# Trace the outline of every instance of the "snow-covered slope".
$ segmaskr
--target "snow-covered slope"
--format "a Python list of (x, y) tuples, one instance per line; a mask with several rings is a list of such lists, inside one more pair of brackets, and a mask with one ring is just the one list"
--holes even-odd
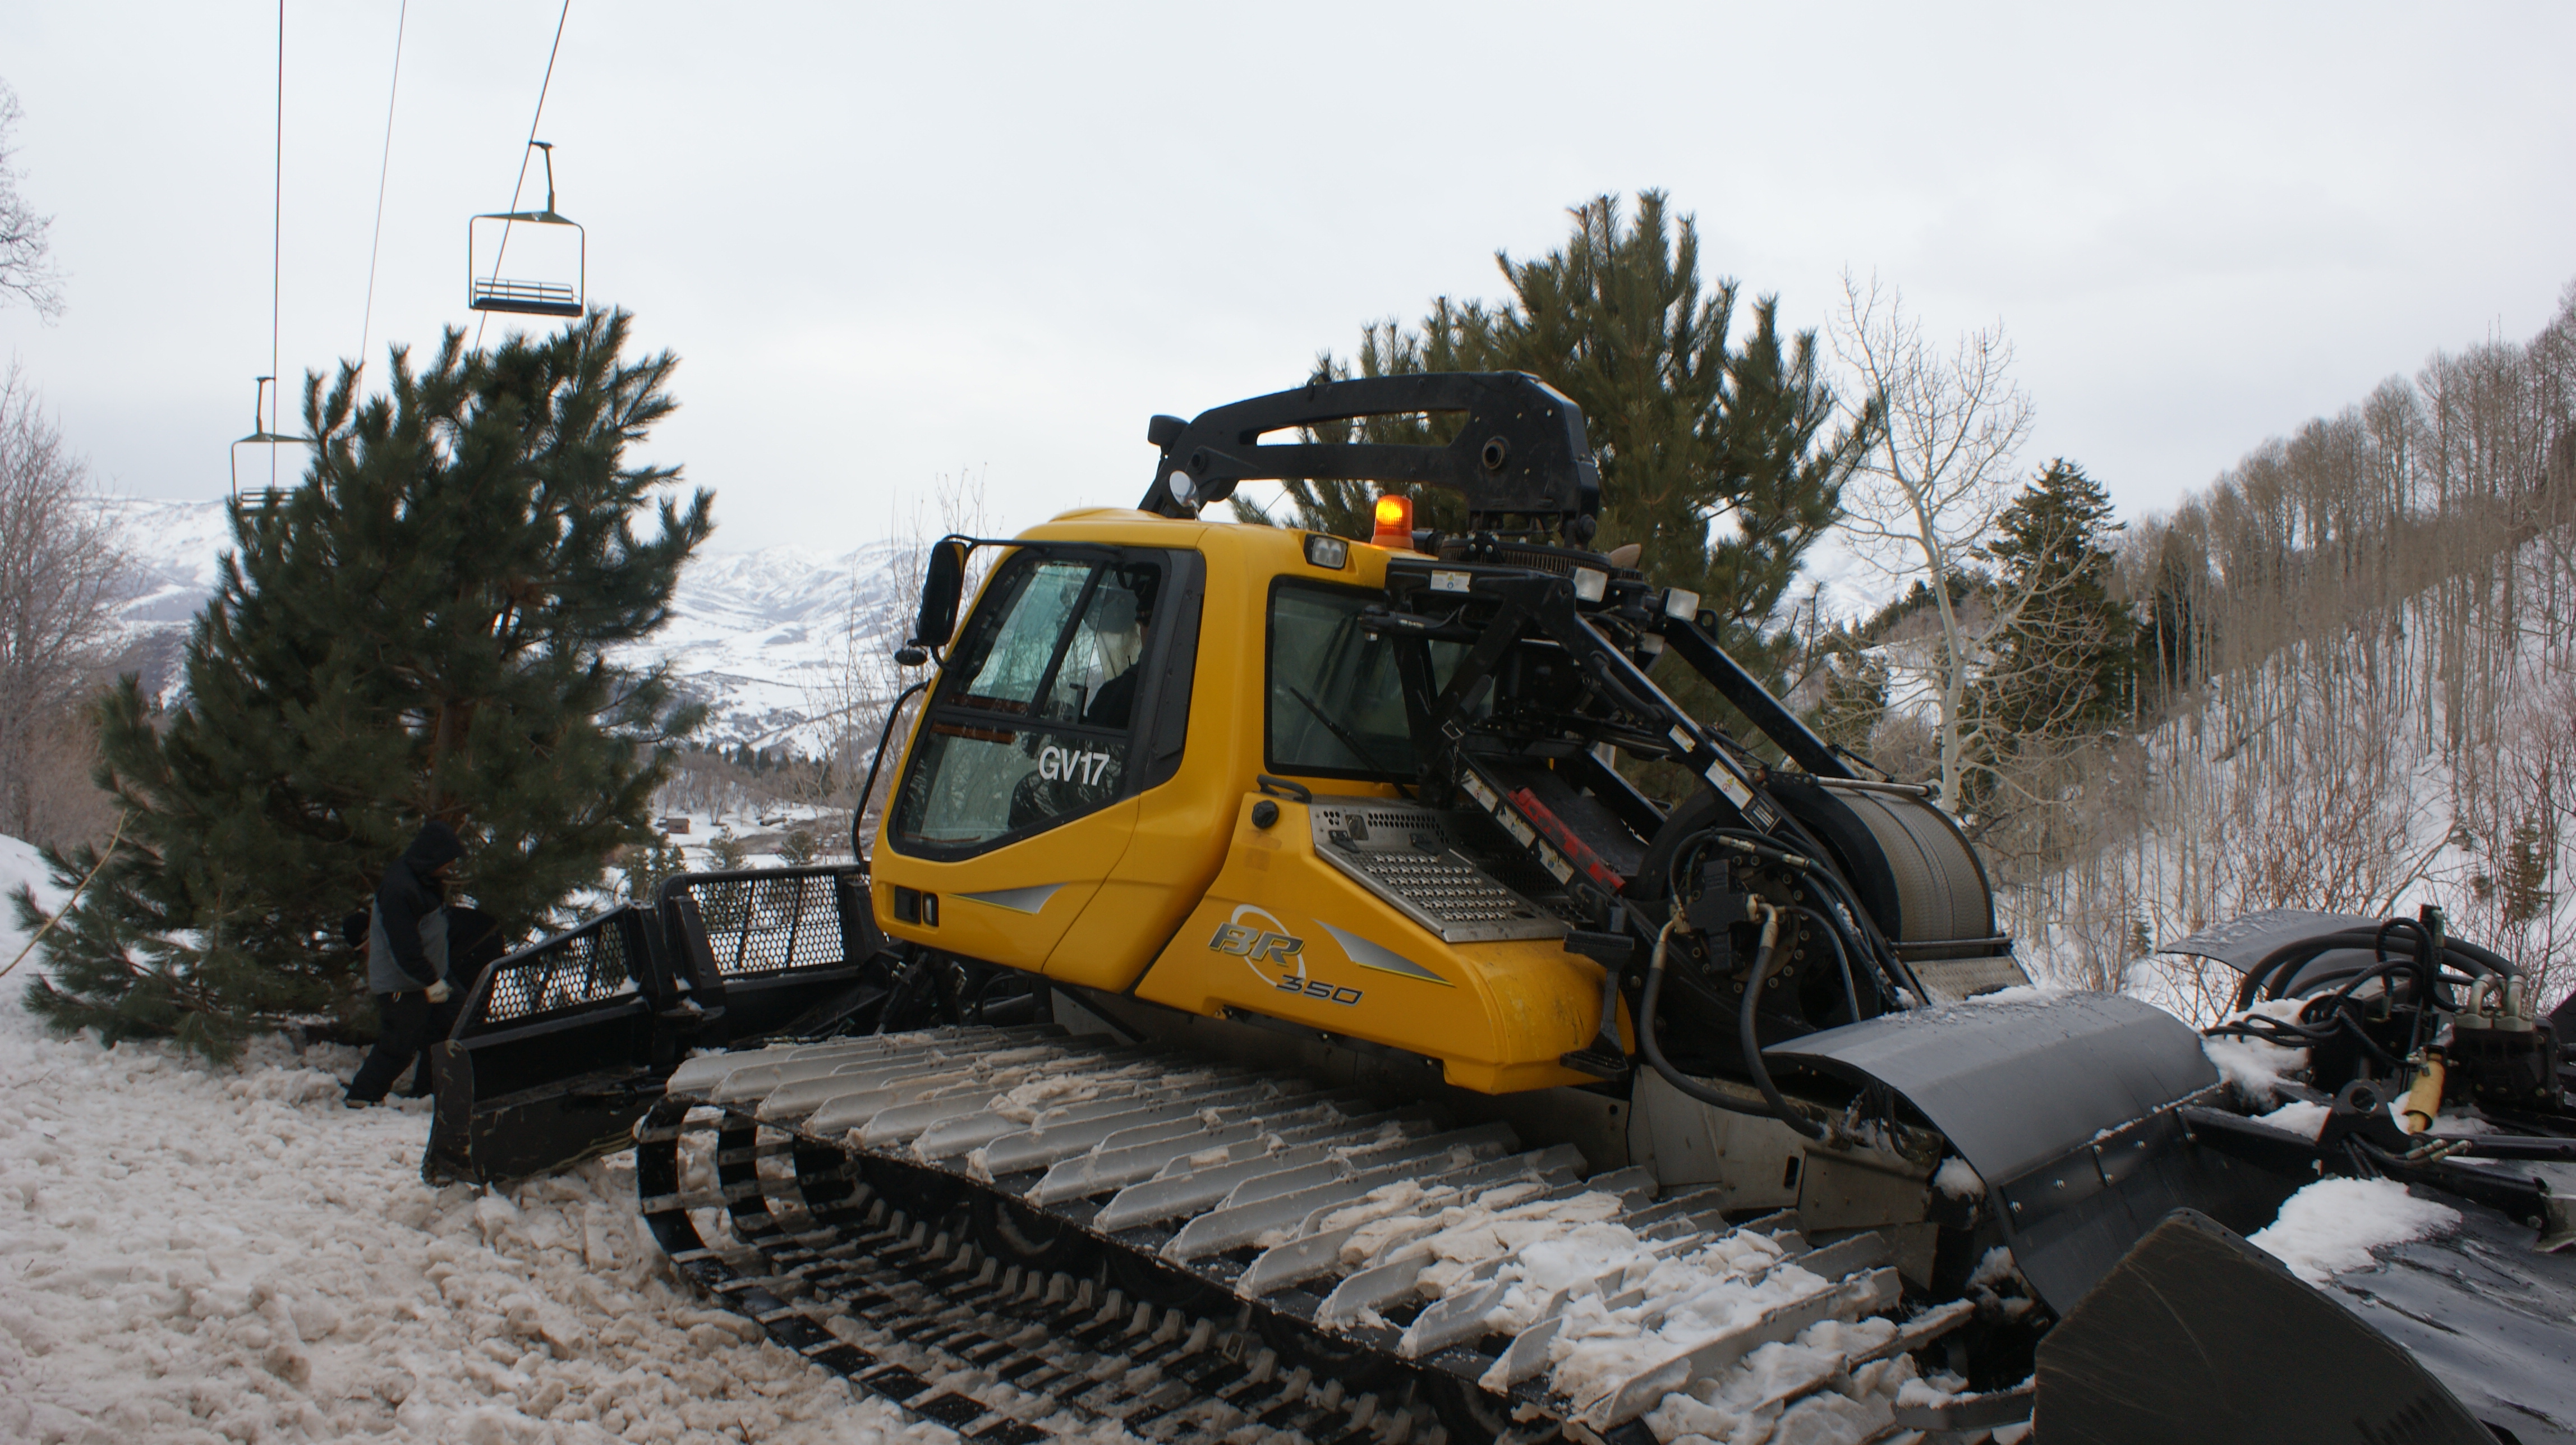
[(638, 654), (667, 658), (692, 694), (712, 705), (708, 741), (764, 747), (790, 741), (809, 754), (823, 740), (808, 723), (850, 703), (848, 674), (854, 649), (891, 650), (891, 610), (896, 594), (895, 545), (879, 541), (833, 557), (790, 545), (743, 553), (704, 553), (686, 569), (674, 599), (674, 620)]
[[(234, 1067), (209, 1067), (163, 1045), (53, 1039), (20, 1004), (33, 959), (0, 985), (0, 1437), (0, 1441), (378, 1440), (520, 1445), (608, 1445), (612, 1441), (953, 1441), (756, 1335), (750, 1322), (698, 1300), (675, 1282), (634, 1212), (632, 1164), (603, 1163), (488, 1194), (422, 1185), (416, 1173), (428, 1123), (426, 1101), (352, 1112), (339, 1099), (356, 1051), (261, 1040)], [(42, 879), (31, 848), (0, 837), (0, 890)], [(15, 930), (0, 922), (0, 964), (19, 951)]]
[(2576, 774), (2576, 653), (2563, 566), (2571, 536), (2551, 533), (2498, 557), (2486, 568), (2285, 644), (2256, 664), (2217, 678), (2069, 796), (2105, 824), (2095, 846), (1998, 899), (2005, 922), (2039, 970), (2064, 981), (2128, 988), (2204, 1025), (2229, 1006), (2239, 978), (2221, 965), (2170, 955), (2139, 958), (2141, 941), (2165, 944), (2247, 912), (2286, 905), (2376, 918), (2442, 907), (2450, 933), (2497, 950), (2530, 971), (2544, 1013), (2576, 988), (2576, 889), (2567, 886), (2575, 819), (2565, 781)]
[[(711, 704), (711, 723), (701, 739), (711, 744), (769, 746), (791, 741), (810, 753), (820, 739), (811, 721), (845, 704), (853, 618), (858, 620), (858, 647), (881, 654), (892, 646), (889, 608), (896, 594), (895, 543), (875, 542), (836, 554), (791, 545), (737, 553), (703, 552), (683, 574), (671, 624), (623, 662), (668, 657), (691, 695)], [(136, 562), (132, 594), (120, 611), (132, 639), (145, 647), (137, 665), (160, 670), (145, 681), (164, 692), (175, 684), (176, 647), (217, 581), (220, 556), (233, 541), (222, 503), (119, 499), (110, 504), (122, 544)]]

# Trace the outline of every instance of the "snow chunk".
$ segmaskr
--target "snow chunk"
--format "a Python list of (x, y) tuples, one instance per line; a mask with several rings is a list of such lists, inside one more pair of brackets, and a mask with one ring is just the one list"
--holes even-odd
[(2273, 1223), (2249, 1237), (2249, 1243), (2269, 1252), (2307, 1282), (2322, 1285), (2336, 1275), (2369, 1267), (2373, 1262), (2372, 1250), (2429, 1237), (2457, 1225), (2460, 1215), (2449, 1207), (2413, 1196), (2396, 1180), (2335, 1178), (2306, 1185), (2285, 1203)]
[(1986, 1183), (1963, 1158), (1954, 1156), (1945, 1160), (1932, 1178), (1932, 1186), (1944, 1195), (1962, 1199), (1982, 1199), (1986, 1193)]
[[(2308, 1066), (2308, 1051), (2240, 1036), (2203, 1037), (2201, 1047), (2224, 1081), (2255, 1102), (2269, 1104), (2280, 1096), (2279, 1083), (2284, 1077)], [(2229, 1015), (2227, 1022), (2259, 1015), (2294, 1023), (2309, 1000), (2292, 998), (2262, 1002), (2245, 1011)]]
[(1093, 1078), (1050, 1075), (1019, 1084), (995, 1099), (989, 1107), (993, 1113), (1005, 1119), (1026, 1125), (1033, 1123), (1041, 1111), (1097, 1098), (1103, 1087)]
[(2074, 992), (2069, 987), (2055, 984), (2026, 984), (1970, 996), (1962, 1002), (1979, 1005), (2042, 1003), (2056, 1000)]
[(2305, 1101), (2293, 1101), (2257, 1118), (2258, 1122), (2296, 1133), (2313, 1140), (2319, 1137), (2331, 1111), (2326, 1105)]
[(1806, 1329), (1793, 1342), (1767, 1344), (1751, 1352), (1739, 1366), (1669, 1394), (1643, 1418), (1656, 1439), (1686, 1445), (1694, 1435), (1715, 1442), (1761, 1442), (1765, 1445), (1854, 1445), (1878, 1437), (1892, 1422), (1895, 1403), (1917, 1384), (1914, 1360), (1904, 1355), (1851, 1369), (1849, 1359), (1883, 1346), (1897, 1329), (1892, 1322), (1874, 1319), (1849, 1323), (1827, 1319)]

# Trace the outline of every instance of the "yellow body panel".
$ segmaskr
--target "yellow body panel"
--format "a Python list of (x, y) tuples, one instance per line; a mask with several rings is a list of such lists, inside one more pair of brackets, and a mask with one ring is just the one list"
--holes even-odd
[(1241, 1010), (1440, 1060), (1447, 1083), (1489, 1094), (1583, 1083), (1590, 1077), (1561, 1067), (1558, 1057), (1592, 1042), (1599, 1020), (1600, 966), (1565, 950), (1557, 939), (1448, 945), (1315, 855), (1305, 805), (1282, 801), (1271, 829), (1254, 827), (1250, 813), (1260, 794), (1241, 795), (1226, 866), (1137, 989), (1135, 996), (1206, 1016)]
[[(1272, 580), (1286, 575), (1368, 588), (1383, 587), (1388, 551), (1353, 543), (1344, 569), (1321, 569), (1306, 562), (1299, 530), (1170, 520), (1127, 509), (1085, 509), (1023, 534), (1024, 538), (1200, 552), (1207, 565), (1185, 752), (1173, 778), (1052, 830), (962, 861), (940, 862), (901, 854), (881, 818), (871, 864), (878, 922), (887, 935), (1077, 985), (1136, 996), (1209, 1016), (1233, 1008), (1437, 1058), (1450, 1084), (1492, 1093), (1588, 1082), (1555, 1060), (1591, 1042), (1598, 1024), (1600, 968), (1551, 941), (1446, 945), (1314, 856), (1303, 806), (1281, 800), (1281, 818), (1267, 831), (1250, 826), (1255, 780), (1264, 770), (1267, 609)], [(1304, 975), (1210, 947), (1211, 938), (1238, 914), (1267, 913), (1276, 932), (1300, 939)], [(1398, 955), (1441, 981), (1362, 967), (1336, 942), (1335, 927)], [(896, 885), (939, 895), (936, 926), (898, 922), (891, 899)], [(1319, 793), (1394, 795), (1394, 789), (1339, 779), (1301, 779)], [(927, 708), (917, 712), (897, 785), (906, 774)], [(1295, 993), (1280, 986), (1281, 977), (1303, 977)]]

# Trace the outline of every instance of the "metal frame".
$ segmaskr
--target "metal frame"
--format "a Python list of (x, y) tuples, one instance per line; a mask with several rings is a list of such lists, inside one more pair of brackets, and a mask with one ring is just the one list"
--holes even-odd
[(314, 439), (306, 436), (282, 434), (270, 430), (266, 415), (268, 408), (266, 400), (267, 388), (278, 378), (263, 375), (256, 378), (258, 384), (253, 431), (230, 444), (228, 451), (232, 495), (237, 500), (240, 495), (238, 472), (238, 447), (247, 444), (267, 444), (273, 448), (280, 444), (314, 445)]
[[(1353, 480), (1446, 487), (1464, 497), (1474, 527), (1499, 526), (1515, 515), (1562, 527), (1577, 544), (1588, 539), (1601, 501), (1600, 480), (1579, 407), (1554, 388), (1524, 372), (1410, 374), (1319, 383), (1213, 408), (1190, 420), (1158, 415), (1149, 426), (1149, 439), (1161, 449), (1152, 483), (1138, 507), (1167, 517), (1195, 518), (1206, 504), (1228, 498), (1242, 480), (1291, 478)], [(1466, 416), (1456, 437), (1445, 446), (1332, 443), (1258, 444), (1263, 433), (1378, 416), (1460, 412)]]
[[(547, 178), (547, 202), (542, 210), (479, 214), (469, 218), (468, 257), (468, 308), (479, 311), (571, 317), (582, 316), (586, 303), (586, 228), (557, 212), (555, 188), (551, 167), (551, 143), (532, 140), (529, 144), (544, 154)], [(571, 227), (577, 242), (577, 278), (574, 286), (502, 279), (500, 275), (501, 254), (506, 250), (509, 225), (524, 224)], [(476, 224), (485, 221), (502, 221), (503, 233), (490, 280), (480, 279), (474, 267), (474, 237)]]

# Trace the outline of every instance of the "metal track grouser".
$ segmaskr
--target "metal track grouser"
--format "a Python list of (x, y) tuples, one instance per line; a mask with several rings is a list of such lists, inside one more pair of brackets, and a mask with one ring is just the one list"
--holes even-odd
[[(1454, 1127), (1431, 1108), (1389, 1110), (1293, 1076), (1215, 1065), (1183, 1069), (1161, 1054), (1045, 1028), (959, 1028), (713, 1055), (683, 1064), (637, 1132), (645, 1217), (678, 1266), (788, 1344), (964, 1434), (1009, 1445), (1113, 1422), (1148, 1440), (1229, 1438), (1249, 1426), (1311, 1439), (1443, 1440), (1449, 1414), (1507, 1433), (1487, 1394), (1534, 1434), (1571, 1419), (1606, 1437), (1638, 1423), (1674, 1392), (1714, 1391), (1762, 1346), (1784, 1345), (1753, 1399), (1719, 1400), (1710, 1417), (1824, 1411), (1881, 1433), (1920, 1348), (1965, 1321), (1974, 1304), (1904, 1309), (1889, 1240), (1866, 1232), (1811, 1249), (1788, 1211), (1734, 1225), (1721, 1188), (1662, 1197), (1652, 1172), (1635, 1166), (1590, 1175), (1573, 1146), (1526, 1147), (1507, 1122)], [(1925, 1427), (2027, 1414), (2026, 1398), (1904, 1411)]]

